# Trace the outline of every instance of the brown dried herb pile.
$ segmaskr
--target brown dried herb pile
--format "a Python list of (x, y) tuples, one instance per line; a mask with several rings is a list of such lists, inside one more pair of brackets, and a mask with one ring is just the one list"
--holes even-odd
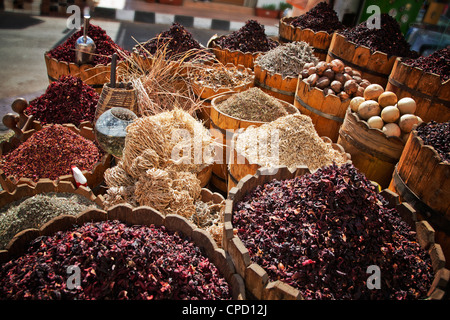
[(36, 132), (18, 147), (0, 159), (0, 169), (4, 171), (5, 175), (17, 180), (23, 177), (36, 181), (42, 178), (48, 178), (54, 180), (63, 175), (72, 174), (71, 167), (73, 165), (77, 166), (80, 170), (92, 170), (95, 164), (99, 162), (103, 156), (103, 152), (91, 141), (63, 126), (55, 123)]
[(82, 80), (71, 75), (67, 75), (52, 83), (48, 86), (44, 94), (36, 98), (30, 102), (28, 107), (23, 111), (28, 115), (33, 115), (36, 120), (40, 121), (43, 125), (48, 124), (58, 124), (71, 123), (77, 126), (84, 121), (93, 121), (97, 104), (100, 95), (91, 87), (85, 84)]
[[(231, 298), (229, 285), (221, 275), (219, 271), (192, 241), (177, 233), (167, 231), (165, 227), (145, 226), (128, 226), (117, 221), (104, 221), (95, 223), (89, 223), (64, 231), (60, 231), (52, 236), (39, 237), (31, 242), (27, 253), (2, 265), (0, 269), (0, 299), (8, 300), (17, 299), (108, 300), (113, 299), (136, 300), (187, 299), (210, 300)], [(67, 269), (70, 265), (78, 266), (80, 270), (80, 287), (71, 289), (67, 287), (68, 276)]]
[(319, 61), (313, 52), (313, 48), (303, 41), (298, 41), (290, 43), (284, 44), (268, 51), (267, 53), (262, 54), (257, 57), (256, 62), (263, 70), (267, 70), (273, 73), (277, 73), (281, 74), (283, 78), (290, 77), (297, 77), (302, 72), (303, 68), (306, 63), (313, 63), (315, 66)]
[(320, 2), (314, 7), (303, 15), (297, 17), (290, 22), (292, 26), (297, 27), (304, 29), (310, 29), (316, 32), (320, 31), (324, 31), (330, 34), (337, 30), (344, 29), (345, 27), (339, 20), (337, 13), (333, 10), (332, 6), (324, 2)]
[[(242, 200), (235, 205), (232, 219), (238, 235), (250, 253), (251, 260), (264, 268), (268, 273), (271, 280), (280, 280), (298, 289), (306, 299), (416, 299), (425, 298), (433, 280), (433, 273), (430, 258), (426, 250), (422, 250), (415, 239), (415, 233), (401, 218), (395, 209), (388, 209), (386, 200), (376, 192), (376, 187), (350, 163), (339, 166), (333, 165), (319, 169), (315, 173), (280, 181), (275, 180), (257, 187)], [(371, 273), (365, 273), (370, 265), (379, 266), (381, 289), (369, 289), (366, 284)]]
[(416, 128), (418, 136), (423, 140), (425, 144), (433, 147), (444, 161), (450, 162), (450, 121), (443, 123), (437, 123), (436, 121), (432, 121), (428, 123), (423, 123)]
[(136, 46), (137, 51), (145, 56), (154, 55), (157, 50), (165, 50), (165, 59), (177, 59), (184, 57), (187, 62), (195, 56), (194, 52), (190, 55), (182, 55), (190, 50), (200, 50), (201, 48), (200, 43), (194, 39), (193, 35), (180, 24), (178, 22), (174, 22), (170, 28), (170, 29), (162, 32), (155, 37), (140, 45)]
[(403, 60), (404, 63), (412, 67), (417, 67), (422, 69), (426, 72), (435, 73), (441, 76), (442, 83), (446, 81), (450, 78), (450, 46), (446, 47), (436, 51), (430, 55), (425, 57), (423, 56), (419, 57), (416, 59), (407, 59)]
[(225, 66), (219, 63), (210, 67), (205, 65), (195, 65), (189, 71), (189, 79), (205, 87), (210, 87), (216, 90), (223, 88), (228, 88), (233, 89), (237, 87), (253, 83), (254, 79), (254, 74), (248, 69), (241, 70), (234, 66)]
[(38, 194), (34, 196), (14, 202), (0, 209), (0, 249), (4, 249), (10, 240), (20, 231), (30, 228), (39, 228), (51, 219), (60, 215), (76, 215), (86, 210), (99, 207), (95, 203), (80, 195), (68, 193), (51, 193)]
[(354, 42), (358, 45), (364, 45), (371, 49), (372, 52), (379, 51), (385, 53), (390, 56), (409, 57), (416, 58), (418, 53), (410, 50), (410, 45), (404, 37), (396, 20), (388, 14), (384, 13), (380, 17), (380, 28), (368, 28), (366, 20), (353, 28), (350, 28), (339, 31), (339, 33), (346, 37), (350, 41)]
[[(129, 53), (120, 47), (107, 35), (105, 30), (98, 26), (90, 24), (87, 34), (94, 42), (96, 46), (95, 54), (93, 60), (93, 65), (101, 64), (106, 65), (111, 62), (111, 57), (113, 53), (118, 53), (118, 58), (118, 60), (123, 60), (124, 56), (119, 53), (127, 54)], [(78, 38), (83, 35), (83, 27), (67, 39), (64, 43), (49, 51), (49, 56), (59, 61), (70, 62), (75, 63), (75, 43)]]
[(243, 52), (265, 52), (270, 50), (274, 48), (279, 45), (277, 42), (271, 39), (265, 34), (265, 27), (255, 20), (248, 20), (244, 26), (228, 35), (220, 37), (214, 41), (223, 49), (236, 50)]
[(250, 127), (237, 137), (236, 142), (236, 150), (251, 163), (257, 163), (263, 167), (286, 166), (291, 168), (301, 166), (307, 166), (311, 171), (315, 171), (321, 167), (335, 163), (339, 165), (345, 163), (347, 160), (345, 156), (333, 148), (331, 144), (324, 142), (317, 133), (310, 117), (306, 115), (295, 114), (281, 117), (271, 122), (258, 127)]
[(253, 87), (245, 91), (231, 95), (228, 99), (218, 104), (217, 107), (221, 112), (236, 118), (252, 121), (269, 122), (288, 114), (282, 103), (275, 98), (267, 94), (257, 87)]

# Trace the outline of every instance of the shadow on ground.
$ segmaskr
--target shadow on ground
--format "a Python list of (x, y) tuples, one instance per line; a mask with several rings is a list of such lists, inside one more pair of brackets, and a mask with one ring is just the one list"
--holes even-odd
[(24, 29), (44, 22), (44, 21), (34, 17), (26, 14), (6, 12), (0, 12), (0, 29)]

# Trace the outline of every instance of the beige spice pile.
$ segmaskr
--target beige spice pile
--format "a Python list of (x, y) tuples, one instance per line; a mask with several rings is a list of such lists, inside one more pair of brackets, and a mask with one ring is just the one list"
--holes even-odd
[(264, 122), (269, 122), (279, 118), (288, 114), (282, 103), (275, 98), (267, 94), (257, 87), (254, 87), (242, 92), (234, 94), (224, 101), (218, 104), (217, 108), (222, 112), (233, 117), (245, 120)]
[(315, 171), (321, 167), (332, 164), (334, 162), (338, 165), (345, 163), (348, 159), (345, 155), (334, 149), (330, 143), (326, 143), (319, 137), (309, 116), (297, 114), (282, 117), (270, 123), (265, 124), (259, 127), (249, 127), (237, 137), (235, 146), (238, 153), (246, 158), (249, 162), (258, 164), (263, 167), (285, 166), (290, 167), (297, 167), (303, 165), (307, 166), (311, 171)]

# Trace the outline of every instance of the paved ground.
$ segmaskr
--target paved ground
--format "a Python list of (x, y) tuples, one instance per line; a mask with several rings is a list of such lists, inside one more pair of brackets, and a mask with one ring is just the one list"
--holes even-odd
[[(48, 80), (43, 56), (46, 51), (56, 45), (66, 37), (70, 31), (66, 27), (66, 19), (53, 17), (34, 16), (25, 14), (6, 12), (0, 13), (0, 40), (2, 44), (0, 48), (0, 77), (3, 81), (0, 86), (0, 120), (6, 113), (11, 112), (10, 105), (18, 97), (23, 97), (30, 100), (42, 94), (48, 86)], [(113, 40), (125, 49), (131, 49), (136, 43), (132, 36), (139, 42), (145, 41), (153, 37), (160, 32), (168, 29), (169, 25), (121, 21), (103, 20), (96, 19), (95, 23), (104, 29)], [(221, 31), (206, 29), (187, 28), (199, 42), (205, 45), (211, 36)], [(2, 123), (0, 123), (0, 130), (6, 130)]]

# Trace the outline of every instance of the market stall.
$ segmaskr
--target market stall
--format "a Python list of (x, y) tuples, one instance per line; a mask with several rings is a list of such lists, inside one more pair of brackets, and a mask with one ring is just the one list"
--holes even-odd
[[(0, 144), (0, 216), (0, 299), (89, 299), (320, 300), (440, 300), (450, 298), (449, 243), (450, 226), (448, 72), (450, 57), (448, 47), (425, 59), (411, 50), (394, 18), (382, 13), (380, 30), (368, 29), (364, 22), (352, 27), (342, 25), (331, 7), (322, 3), (300, 17), (280, 19), (279, 37), (269, 38), (260, 22), (251, 19), (235, 32), (213, 37), (206, 48), (198, 43), (192, 34), (178, 22), (127, 52), (116, 45), (102, 28), (88, 24), (57, 47), (44, 54), (50, 83), (44, 94), (30, 101), (18, 98), (11, 107), (16, 114), (5, 115), (2, 122), (14, 132), (14, 137)], [(80, 269), (80, 283), (74, 287), (67, 280), (67, 267)], [(93, 52), (84, 50), (83, 60), (77, 60), (77, 41), (85, 45), (93, 41)], [(383, 276), (371, 283), (367, 268), (379, 270)]]

